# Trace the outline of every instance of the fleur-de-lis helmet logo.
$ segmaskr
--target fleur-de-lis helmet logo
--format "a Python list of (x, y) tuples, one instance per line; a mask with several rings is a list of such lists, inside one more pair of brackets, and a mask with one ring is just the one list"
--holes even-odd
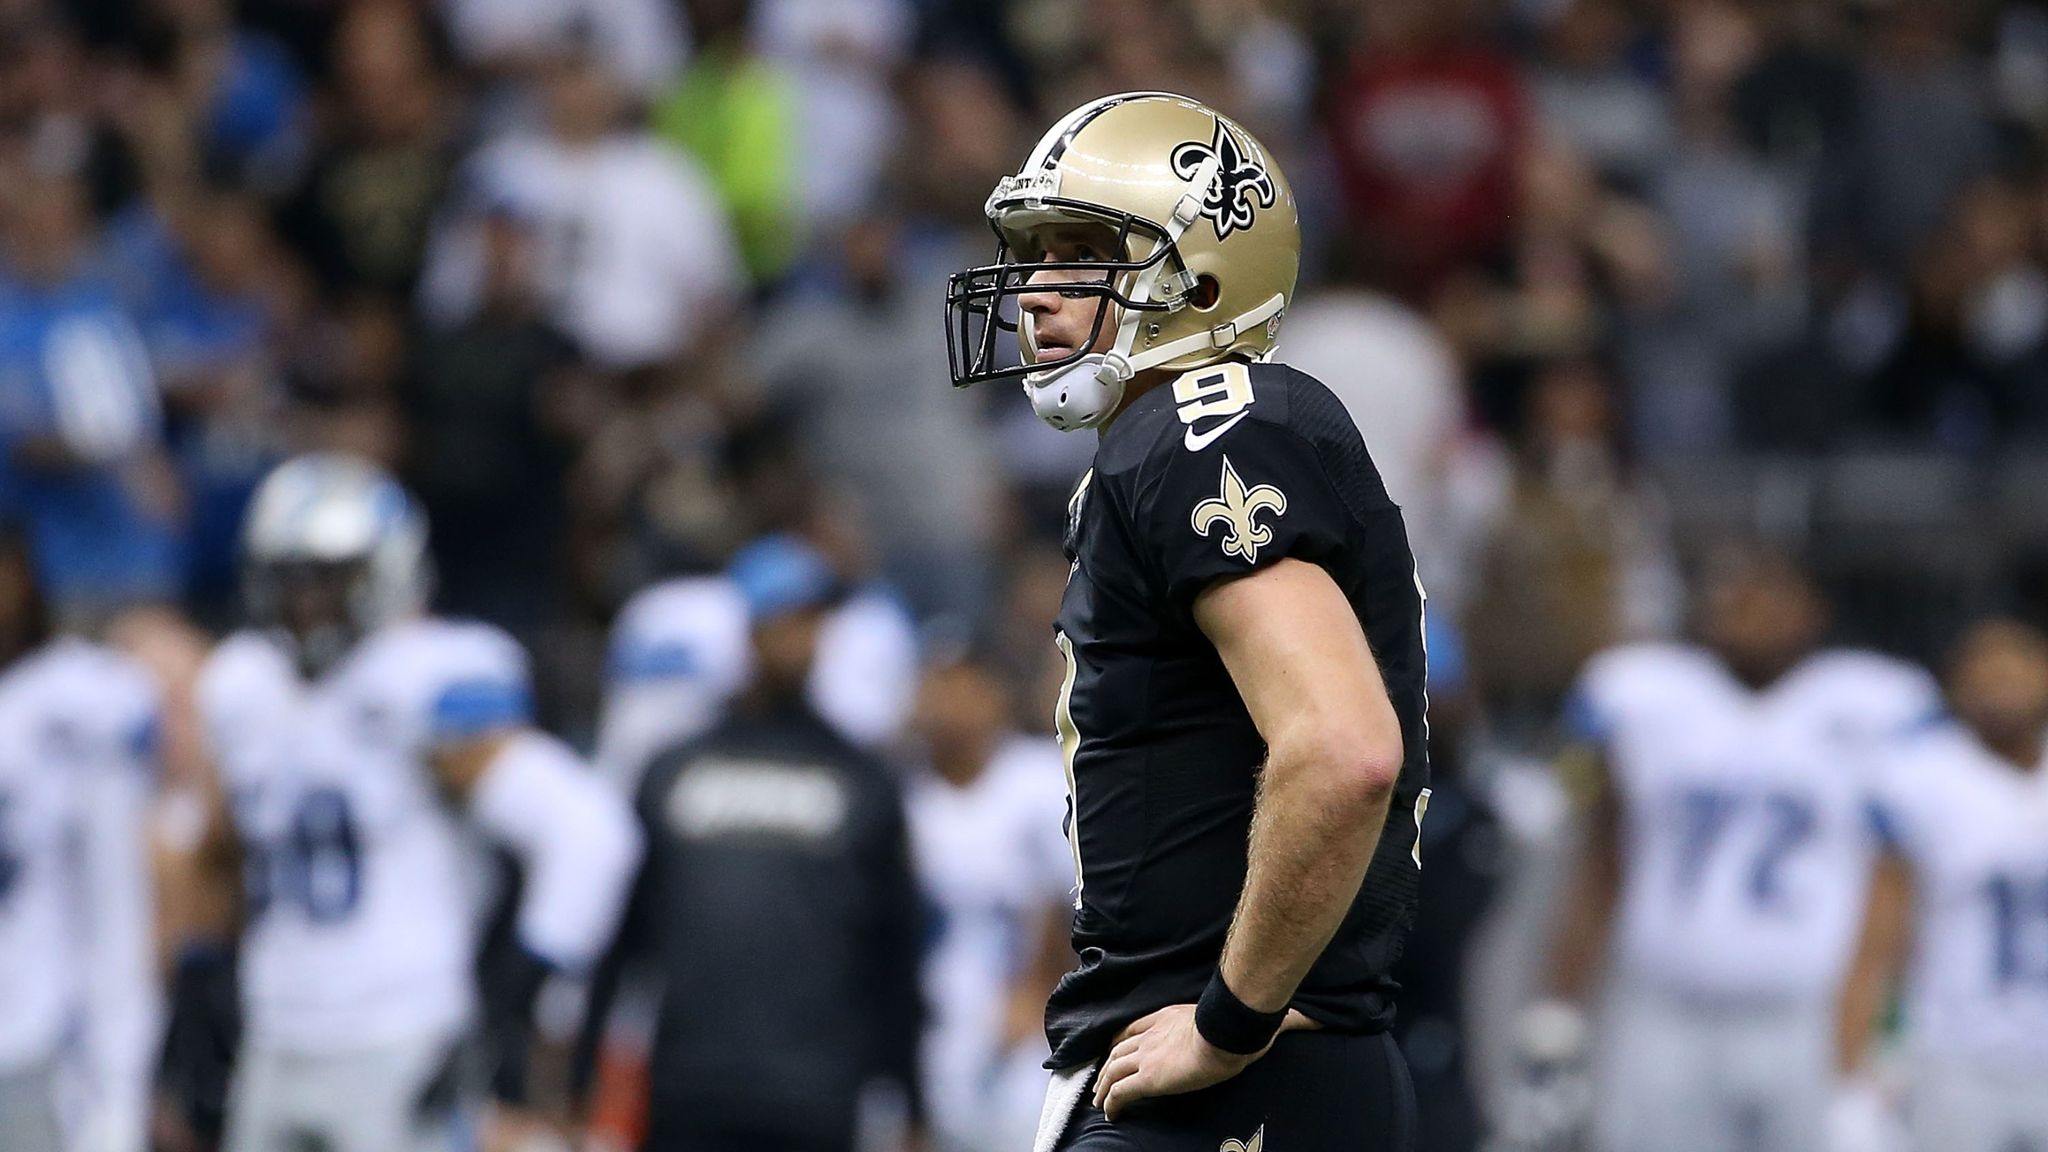
[(1284, 515), (1288, 504), (1285, 494), (1268, 483), (1247, 488), (1226, 455), (1222, 464), (1221, 489), (1219, 496), (1203, 500), (1192, 510), (1191, 523), (1196, 534), (1206, 538), (1218, 523), (1228, 529), (1220, 544), (1225, 553), (1254, 564), (1259, 549), (1273, 542), (1272, 525), (1259, 523), (1258, 515), (1269, 508), (1275, 516)]
[(1210, 220), (1219, 242), (1236, 230), (1249, 228), (1255, 223), (1255, 208), (1272, 208), (1277, 195), (1274, 183), (1263, 161), (1249, 151), (1219, 118), (1211, 142), (1187, 141), (1176, 146), (1170, 156), (1170, 167), (1181, 180), (1192, 180), (1211, 157), (1218, 159), (1216, 175), (1204, 192), (1200, 215)]
[(1219, 1152), (1262, 1152), (1263, 1144), (1263, 1126), (1262, 1124), (1248, 1141), (1234, 1139), (1226, 1140), (1220, 1147)]

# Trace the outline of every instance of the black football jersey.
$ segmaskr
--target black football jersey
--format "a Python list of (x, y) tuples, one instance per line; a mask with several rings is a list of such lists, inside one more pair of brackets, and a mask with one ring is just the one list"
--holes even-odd
[(1078, 897), (1071, 936), (1081, 966), (1062, 980), (1047, 1005), (1055, 1069), (1099, 1058), (1124, 1025), (1165, 1005), (1195, 1002), (1217, 963), (1245, 876), (1256, 777), (1267, 750), (1213, 645), (1193, 621), (1193, 601), (1210, 585), (1289, 557), (1320, 565), (1337, 581), (1363, 625), (1401, 725), (1406, 757), (1378, 850), (1349, 915), (1295, 994), (1292, 1005), (1334, 1031), (1377, 1032), (1391, 1025), (1392, 970), (1412, 919), (1418, 880), (1417, 835), (1427, 782), (1422, 597), (1399, 508), (1390, 501), (1357, 428), (1339, 401), (1318, 381), (1283, 365), (1228, 363), (1188, 373), (1137, 398), (1102, 435), (1093, 468), (1070, 498), (1066, 546), (1072, 566), (1054, 637), (1068, 664), (1055, 719), (1068, 767)]

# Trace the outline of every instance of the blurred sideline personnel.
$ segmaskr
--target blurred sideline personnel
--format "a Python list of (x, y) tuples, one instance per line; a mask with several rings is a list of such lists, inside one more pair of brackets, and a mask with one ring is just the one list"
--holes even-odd
[(1788, 558), (1752, 548), (1718, 556), (1706, 575), (1700, 645), (1647, 644), (1613, 649), (1589, 662), (1567, 710), (1575, 746), (1563, 770), (1590, 807), (1579, 870), (1553, 958), (1555, 989), (1566, 1001), (1589, 1005), (1602, 979), (1596, 1130), (1606, 1152), (1812, 1152), (1825, 1146), (1832, 1089), (1836, 997), (1852, 955), (1875, 850), (1867, 809), (1876, 755), (1939, 707), (1933, 682), (1920, 670), (1876, 654), (1821, 649), (1827, 611), (1809, 577)]
[(1072, 897), (1072, 861), (1059, 825), (1065, 802), (1062, 764), (1053, 741), (1012, 731), (1010, 691), (997, 662), (983, 649), (966, 647), (937, 657), (927, 666), (914, 725), (926, 758), (908, 786), (908, 812), (917, 871), (932, 921), (923, 965), (925, 1000), (931, 1015), (924, 1039), (922, 1067), (936, 1152), (1020, 1152), (1029, 1146), (1045, 1092), (1043, 1010), (1046, 997), (1074, 960), (1065, 938)]
[[(1054, 637), (1068, 664), (1055, 719), (1067, 761), (1077, 899), (1071, 938), (1083, 964), (1063, 979), (1047, 1006), (1054, 1070), (1038, 1151), (1410, 1147), (1415, 1106), (1405, 1067), (1390, 1036), (1396, 964), (1415, 910), (1426, 778), (1423, 603), (1402, 521), (1342, 404), (1318, 381), (1267, 360), (1296, 282), (1300, 237), (1292, 191), (1265, 149), (1240, 126), (1200, 103), (1167, 93), (1137, 93), (1097, 99), (1060, 119), (985, 204), (999, 241), (996, 263), (954, 274), (947, 298), (955, 385), (1020, 377), (1036, 412), (1056, 429), (1097, 431), (1096, 459), (1070, 499), (1067, 549), (1072, 565)], [(1016, 328), (1024, 363), (1007, 364), (1000, 333)]]
[[(1978, 625), (1959, 646), (1947, 672), (1953, 720), (1929, 728), (1888, 757), (1880, 781), (1878, 812), (1891, 852), (1880, 869), (1863, 944), (1844, 1005), (1842, 1054), (1847, 1075), (1859, 1082), (1875, 1018), (1888, 1002), (1893, 978), (1906, 971), (1905, 1019), (1908, 1113), (1917, 1152), (2037, 1152), (2048, 1148), (2048, 638), (2035, 628), (2006, 620)], [(1870, 1152), (1873, 1146), (1839, 1147), (1840, 1152)]]
[(1473, 1061), (1469, 1021), (1474, 1011), (1470, 996), (1475, 936), (1493, 904), (1503, 866), (1502, 830), (1487, 793), (1474, 778), (1475, 749), (1481, 728), (1480, 695), (1472, 681), (1461, 635), (1441, 612), (1427, 616), (1431, 804), (1421, 835), (1422, 857), (1431, 863), (1420, 877), (1419, 902), (1429, 911), (1417, 922), (1396, 974), (1402, 993), (1402, 1010), (1393, 1031), (1409, 1064), (1417, 1095), (1417, 1152), (1470, 1152), (1479, 1144), (1478, 1106), (1468, 1070)]
[(158, 704), (152, 680), (124, 657), (77, 639), (50, 637), (26, 537), (8, 525), (0, 530), (0, 804), (0, 1148), (10, 1152), (142, 1152), (159, 1013), (156, 990), (145, 813), (152, 782)]
[[(240, 883), (243, 1038), (230, 1097), (226, 1147), (233, 1152), (381, 1152), (462, 1148), (466, 1039), (480, 1021), (474, 977), (484, 863), (471, 830), (509, 848), (525, 868), (516, 932), (525, 978), (506, 982), (507, 1002), (481, 1005), (494, 1033), (522, 1043), (534, 996), (547, 972), (589, 966), (610, 934), (639, 855), (639, 837), (624, 803), (565, 747), (531, 727), (525, 655), (497, 629), (427, 617), (426, 523), (403, 488), (372, 464), (344, 455), (312, 455), (283, 463), (258, 488), (244, 528), (250, 627), (222, 642), (203, 671), (195, 695), (222, 794), (202, 855), (219, 883)], [(521, 1088), (493, 1076), (500, 1099), (516, 1106)], [(508, 1049), (488, 1054), (499, 1067), (518, 1067), (522, 1053)]]
[(645, 1147), (649, 1152), (852, 1152), (869, 1092), (882, 1085), (904, 1102), (912, 1128), (922, 1124), (915, 1063), (921, 1019), (917, 976), (921, 921), (898, 783), (888, 769), (820, 718), (806, 696), (816, 645), (841, 589), (826, 559), (791, 536), (756, 541), (733, 559), (729, 574), (749, 609), (753, 674), (726, 717), (697, 740), (656, 757), (638, 789), (638, 810), (649, 847), (624, 925), (596, 985), (580, 1061), (586, 1077), (620, 971), (639, 957), (652, 960), (659, 986)]

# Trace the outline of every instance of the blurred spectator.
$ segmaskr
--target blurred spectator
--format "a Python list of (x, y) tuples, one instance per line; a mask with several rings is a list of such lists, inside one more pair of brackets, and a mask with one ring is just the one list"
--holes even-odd
[(1543, 62), (1531, 79), (1539, 125), (1554, 143), (1578, 152), (1603, 176), (1637, 187), (1660, 168), (1670, 152), (1672, 132), (1669, 104), (1631, 52), (1640, 47), (1629, 10), (1621, 0), (1570, 0), (1553, 15), (1544, 33)]
[(1993, 145), (1987, 87), (1957, 50), (1958, 11), (1943, 0), (1902, 0), (1881, 10), (1860, 92), (1861, 120), (1857, 134), (1862, 247), (1874, 267), (1894, 275), (1904, 272), (1939, 227), (1955, 194), (1991, 164)]
[(1978, 453), (2027, 431), (2023, 421), (2045, 413), (2037, 397), (2048, 355), (2048, 281), (2037, 256), (2035, 207), (2021, 189), (2008, 181), (1989, 179), (1976, 183), (1957, 202), (1943, 231), (1924, 249), (1913, 277), (1903, 331), (1876, 375), (1872, 396), (1873, 411), (1885, 427), (1952, 451)]
[(76, 179), (14, 169), (0, 254), (0, 459), (5, 459), (0, 491), (28, 524), (34, 542), (39, 579), (60, 620), (68, 625), (98, 618), (132, 603), (170, 598), (178, 592), (177, 533), (181, 512), (176, 484), (162, 454), (162, 414), (155, 380), (133, 321), (90, 261), (87, 204)]
[(491, 621), (529, 639), (567, 610), (569, 569), (562, 554), (568, 535), (566, 479), (572, 456), (574, 391), (589, 384), (577, 373), (571, 344), (541, 313), (534, 233), (516, 218), (498, 213), (482, 221), (484, 282), (481, 306), (458, 325), (422, 332), (414, 343), (404, 399), (412, 449), (407, 473), (435, 528), (433, 542), (441, 610)]
[(284, 218), (295, 247), (305, 254), (325, 287), (332, 292), (376, 292), (402, 297), (410, 294), (418, 277), (432, 220), (450, 189), (458, 157), (449, 80), (438, 74), (421, 16), (406, 4), (382, 1), (350, 6), (341, 18), (332, 49), (335, 82), (321, 122), (320, 147), (307, 177), (285, 209)]
[(1205, 38), (1220, 45), (1232, 79), (1234, 116), (1285, 160), (1310, 124), (1316, 90), (1315, 47), (1305, 30), (1281, 7), (1254, 0), (1203, 0), (1193, 6)]
[(926, 762), (907, 787), (907, 805), (916, 866), (934, 924), (923, 963), (925, 1000), (931, 1012), (924, 1039), (923, 1072), (936, 1147), (947, 1152), (993, 1152), (1021, 1147), (1032, 1138), (1046, 1087), (1044, 1001), (1073, 960), (1066, 938), (1074, 879), (1073, 854), (1060, 830), (1066, 802), (1059, 750), (1045, 735), (1023, 736), (1011, 729), (1012, 705), (1002, 670), (983, 650), (941, 656), (926, 667), (915, 724)]
[(939, 384), (946, 372), (944, 332), (933, 319), (930, 302), (941, 297), (945, 277), (965, 254), (952, 243), (916, 244), (896, 214), (880, 209), (847, 230), (840, 244), (842, 286), (838, 293), (798, 296), (768, 312), (752, 344), (749, 371), (758, 382), (760, 405), (796, 431), (823, 487), (838, 494), (870, 530), (885, 572), (920, 616), (949, 615), (972, 621), (987, 607), (989, 519), (995, 501), (988, 439), (961, 398)]
[[(649, 845), (648, 860), (608, 972), (638, 954), (656, 961), (663, 986), (653, 1041), (647, 1150), (852, 1151), (868, 1086), (885, 1080), (906, 1096), (912, 1126), (922, 1124), (915, 1051), (922, 1024), (918, 983), (919, 904), (898, 783), (890, 771), (839, 736), (806, 702), (806, 686), (835, 579), (823, 555), (791, 540), (760, 541), (736, 557), (730, 573), (748, 611), (754, 670), (731, 718), (657, 760), (637, 791)], [(601, 1025), (608, 1002), (602, 978), (591, 1021)]]
[(911, 0), (753, 0), (755, 32), (762, 52), (793, 77), (799, 117), (793, 144), (799, 160), (795, 167), (804, 224), (813, 235), (827, 235), (872, 203), (887, 161), (898, 149), (901, 116), (891, 92), (897, 66), (904, 61), (915, 29)]
[(1670, 163), (1648, 185), (1649, 201), (1664, 221), (1673, 285), (1664, 307), (1643, 312), (1627, 338), (1630, 377), (1635, 386), (1633, 426), (1644, 448), (1699, 452), (1726, 445), (1737, 430), (1738, 379), (1765, 353), (1796, 340), (1806, 319), (1804, 191), (1784, 169), (1768, 166), (1742, 146), (1730, 114), (1731, 86), (1754, 52), (1754, 29), (1738, 11), (1703, 5), (1680, 14), (1675, 27), (1677, 147)]
[(132, 195), (137, 177), (134, 162), (116, 130), (99, 115), (99, 102), (105, 99), (83, 44), (72, 29), (45, 15), (32, 14), (15, 21), (0, 21), (0, 120), (19, 134), (19, 146), (27, 162), (44, 171), (76, 171), (84, 181), (95, 213), (107, 213)]
[(566, 43), (583, 39), (596, 57), (637, 101), (652, 99), (670, 82), (683, 58), (685, 37), (668, 0), (437, 0), (458, 56), (487, 79), (521, 80), (535, 72)]
[(545, 132), (510, 136), (485, 147), (472, 162), (469, 183), (475, 202), (468, 217), (452, 222), (437, 244), (424, 288), (428, 316), (437, 323), (455, 323), (478, 308), (484, 283), (479, 208), (492, 208), (530, 218), (540, 232), (542, 281), (550, 318), (576, 341), (580, 354), (604, 370), (624, 370), (659, 364), (683, 353), (729, 319), (742, 274), (729, 229), (711, 186), (694, 163), (641, 130), (624, 126), (620, 93), (613, 78), (584, 45), (553, 53), (544, 70), (549, 119)]
[(1206, 38), (1195, 4), (1183, 4), (1170, 20), (1160, 20), (1157, 7), (1140, 0), (1102, 0), (1086, 5), (1040, 4), (1028, 10), (1020, 39), (1033, 56), (1042, 82), (1037, 103), (1050, 108), (1070, 108), (1109, 93), (1166, 88), (1223, 106), (1236, 107), (1228, 64), (1218, 43)]
[(666, 140), (692, 154), (713, 182), (730, 217), (741, 255), (756, 283), (771, 283), (786, 272), (804, 243), (801, 177), (810, 167), (835, 160), (807, 147), (801, 129), (797, 73), (759, 52), (747, 0), (693, 0), (687, 6), (698, 48), (687, 70), (655, 109), (655, 130)]
[(1467, 417), (1461, 373), (1451, 348), (1427, 320), (1395, 300), (1354, 281), (1329, 284), (1297, 305), (1285, 320), (1282, 349), (1286, 362), (1324, 382), (1338, 397), (1360, 429), (1391, 498), (1404, 509), (1411, 542), (1425, 585), (1434, 588), (1439, 572), (1447, 576), (1460, 559), (1448, 553), (1450, 542), (1442, 535), (1445, 471)]
[(175, 205), (171, 217), (144, 202), (127, 209), (108, 230), (109, 254), (141, 332), (163, 394), (169, 442), (183, 480), (188, 502), (186, 593), (190, 601), (218, 620), (232, 593), (236, 572), (236, 539), (246, 498), (283, 449), (278, 421), (282, 404), (276, 350), (289, 313), (278, 253), (259, 203), (233, 191), (197, 191), (165, 200)]
[(282, 43), (235, 23), (228, 0), (146, 0), (143, 43), (198, 130), (202, 158), (208, 166), (231, 174), (260, 192), (277, 193), (288, 187), (307, 159), (307, 83)]
[(1638, 201), (1605, 189), (1577, 156), (1563, 149), (1535, 149), (1521, 156), (1510, 243), (1498, 262), (1472, 264), (1447, 281), (1434, 301), (1433, 317), (1470, 370), (1474, 408), (1486, 425), (1512, 433), (1522, 420), (1522, 398), (1531, 369), (1558, 358), (1582, 357), (1612, 346), (1630, 320), (1665, 305), (1671, 290), (1669, 260), (1661, 221)]
[(1579, 668), (1593, 653), (1621, 640), (1668, 636), (1676, 630), (1682, 605), (1675, 564), (1654, 497), (1630, 478), (1613, 445), (1614, 419), (1609, 381), (1598, 365), (1584, 359), (1559, 361), (1544, 370), (1535, 381), (1510, 487), (1475, 558), (1476, 585), (1464, 620), (1475, 678), (1487, 694), (1489, 715), (1501, 731), (1528, 737), (1548, 726)]
[(1329, 129), (1352, 225), (1371, 237), (1403, 293), (1426, 292), (1468, 262), (1496, 259), (1507, 239), (1515, 201), (1515, 164), (1528, 136), (1527, 96), (1517, 67), (1476, 33), (1473, 0), (1390, 0), (1361, 10), (1360, 38), (1348, 66), (1333, 78)]

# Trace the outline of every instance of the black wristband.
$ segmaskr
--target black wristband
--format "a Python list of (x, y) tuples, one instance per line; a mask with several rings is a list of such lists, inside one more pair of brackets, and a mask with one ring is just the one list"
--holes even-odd
[(1220, 969), (1213, 973), (1196, 1006), (1195, 1025), (1199, 1034), (1215, 1048), (1237, 1055), (1252, 1055), (1263, 1051), (1277, 1034), (1286, 1018), (1286, 1007), (1274, 1012), (1260, 1012), (1244, 1003), (1227, 987)]

